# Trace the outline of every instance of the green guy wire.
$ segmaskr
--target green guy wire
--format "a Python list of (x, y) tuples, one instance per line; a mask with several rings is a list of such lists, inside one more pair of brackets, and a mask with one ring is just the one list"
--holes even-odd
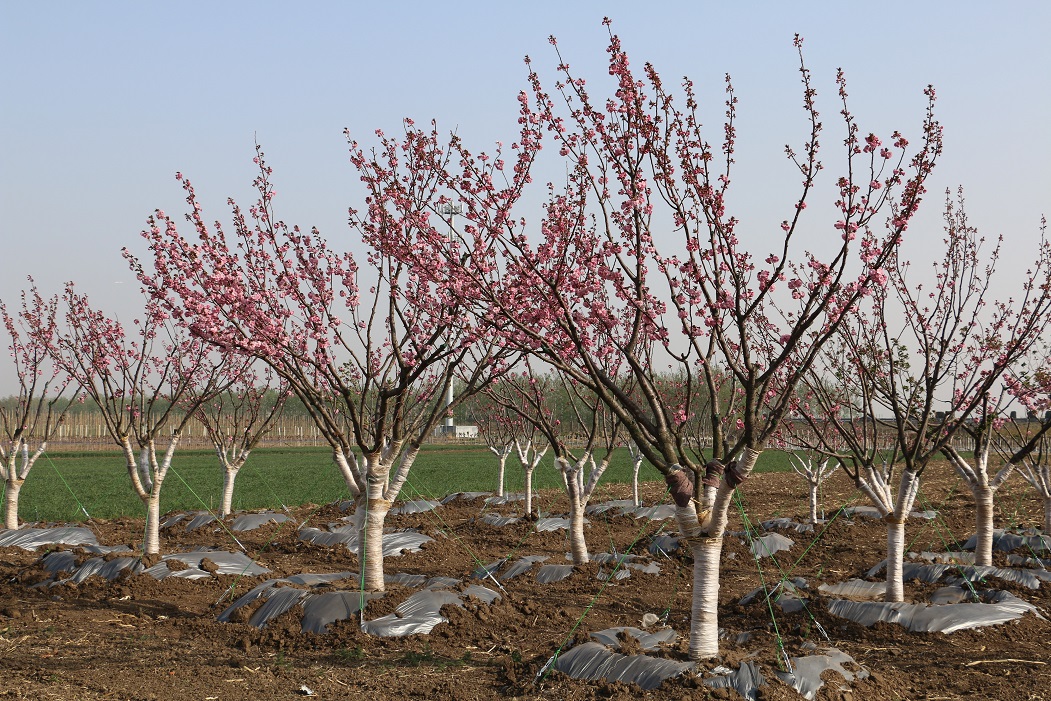
[[(451, 536), (457, 543), (461, 545), (474, 561), (501, 590), (506, 592), (506, 589), (499, 583), (473, 550), (466, 544), (446, 521), (441, 516), (435, 508), (426, 512), (427, 517), (445, 528), (438, 528), (437, 530)], [(406, 479), (405, 485), (420, 497), (434, 501), (439, 501), (432, 496), (427, 496)]]
[[(216, 515), (196, 492), (174, 468), (169, 468), (185, 487), (199, 502), (207, 513), (211, 514), (229, 536), (241, 549), (247, 555), (247, 549), (226, 525), (223, 520)], [(255, 555), (249, 557), (250, 564), (255, 564), (258, 560), (260, 555), (267, 550), (274, 540), (291, 521), (287, 521), (280, 524), (274, 532)], [(221, 602), (228, 594), (232, 594), (241, 578), (245, 576), (248, 566), (246, 565), (245, 569), (235, 577), (235, 579), (227, 589), (217, 603)], [(308, 515), (307, 521), (322, 507), (318, 507)]]
[[(264, 471), (261, 466), (252, 471), (256, 474), (266, 487), (276, 502), (280, 504), (283, 510), (288, 511), (288, 507), (283, 500), (276, 493), (269, 482), (264, 475), (265, 469)], [(320, 481), (319, 479), (315, 481), (315, 485)]]
[(45, 452), (44, 456), (53, 469), (72, 496), (76, 502), (80, 509), (87, 519), (91, 519), (90, 515), (61, 473), (50, 458), (49, 454)]
[[(766, 579), (761, 564), (759, 555), (753, 551), (753, 557), (760, 577), (761, 587), (766, 595), (765, 600), (773, 625), (778, 649), (788, 668), (787, 671), (791, 672), (791, 666), (788, 662), (788, 657), (780, 631), (776, 615), (773, 609), (772, 593), (766, 583)], [(748, 517), (744, 509), (739, 490), (734, 489), (734, 500), (740, 512), (745, 528), (746, 539), (751, 551), (751, 543), (754, 542), (752, 522)], [(778, 584), (778, 588), (785, 579), (783, 578)], [(771, 554), (776, 565), (777, 561)]]
[[(614, 581), (615, 575), (625, 561), (624, 557), (620, 557), (607, 578), (571, 628), (562, 642), (552, 656), (536, 675), (536, 680), (541, 681), (547, 677), (557, 660), (561, 652), (570, 641), (576, 631), (608, 586)], [(625, 555), (629, 555), (652, 522), (643, 525), (632, 542), (625, 551)], [(670, 486), (665, 492), (665, 498), (670, 490)]]
[[(949, 552), (949, 546), (944, 534), (946, 532), (955, 543), (957, 541), (955, 537), (942, 516), (940, 509), (934, 509), (937, 515), (933, 521), (935, 532), (941, 540), (944, 548)], [(978, 595), (973, 583), (970, 579), (966, 577), (962, 564), (956, 563), (955, 566), (973, 597), (977, 599)], [(922, 490), (918, 490), (917, 497), (920, 501), (922, 506), (928, 511), (930, 505), (923, 495)], [(959, 480), (953, 487), (942, 503), (943, 505), (954, 492), (959, 484)], [(980, 576), (978, 580), (984, 583), (985, 579)], [(909, 543), (910, 549), (916, 539)]]
[(221, 518), (218, 517), (196, 492), (175, 469), (170, 467), (170, 471), (176, 476), (183, 485), (193, 496), (199, 502), (206, 512), (210, 514), (220, 525), (226, 533), (238, 546), (242, 551), (247, 553), (247, 549), (226, 525)]

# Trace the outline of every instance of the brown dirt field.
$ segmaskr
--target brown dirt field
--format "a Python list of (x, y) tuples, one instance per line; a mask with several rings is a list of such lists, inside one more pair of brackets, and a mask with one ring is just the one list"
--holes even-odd
[[(661, 575), (639, 574), (605, 587), (596, 578), (598, 565), (584, 567), (562, 582), (542, 585), (530, 573), (505, 582), (506, 595), (496, 604), (442, 609), (450, 620), (427, 635), (392, 638), (369, 637), (354, 620), (332, 624), (328, 634), (301, 633), (295, 610), (263, 627), (215, 621), (231, 599), (218, 603), (232, 584), (240, 596), (264, 579), (220, 576), (194, 581), (137, 576), (108, 581), (93, 577), (78, 585), (30, 588), (45, 578), (38, 553), (0, 547), (0, 699), (161, 699), (215, 701), (306, 698), (305, 685), (320, 699), (667, 699), (739, 698), (736, 692), (705, 688), (702, 675), (671, 678), (650, 692), (628, 684), (573, 680), (556, 672), (535, 683), (535, 674), (568, 637), (582, 642), (590, 632), (613, 626), (638, 626), (644, 613), (669, 614), (668, 622), (679, 634), (679, 642), (657, 654), (684, 661), (692, 564), (686, 556), (659, 560)], [(1008, 699), (1023, 701), (1051, 698), (1051, 623), (1030, 613), (1013, 623), (950, 634), (913, 634), (892, 623), (866, 628), (828, 614), (815, 586), (861, 576), (884, 557), (885, 532), (877, 521), (838, 517), (819, 538), (788, 533), (796, 545), (776, 556), (782, 569), (811, 583), (809, 614), (776, 612), (777, 627), (788, 655), (806, 655), (810, 643), (827, 648), (815, 620), (835, 645), (871, 673), (846, 690), (826, 682), (817, 699)], [(390, 527), (417, 527), (436, 539), (420, 552), (386, 559), (387, 571), (449, 576), (467, 580), (479, 561), (489, 563), (509, 555), (548, 555), (560, 565), (568, 548), (564, 532), (536, 533), (526, 521), (499, 529), (477, 521), (483, 501), (454, 501), (435, 512), (388, 518)], [(740, 606), (740, 597), (761, 584), (760, 573), (745, 544), (730, 536), (724, 551), (720, 600), (721, 623), (730, 635), (753, 632), (747, 643), (722, 642), (722, 663), (735, 668), (743, 661), (757, 662), (767, 679), (758, 699), (800, 699), (800, 695), (772, 677), (780, 662), (773, 622), (763, 600)], [(238, 534), (248, 553), (274, 572), (269, 577), (357, 569), (356, 558), (346, 551), (301, 543), (292, 524)], [(924, 476), (923, 497), (941, 512), (940, 527), (913, 518), (908, 524), (909, 551), (946, 550), (973, 533), (971, 499), (946, 469), (936, 465)], [(754, 523), (775, 516), (805, 517), (805, 484), (793, 474), (756, 474), (743, 488), (744, 509)], [(609, 551), (611, 541), (623, 553), (636, 538), (639, 554), (663, 525), (622, 516), (591, 516), (587, 534), (592, 552)], [(1039, 525), (1040, 506), (1022, 480), (1012, 477), (1000, 498), (997, 525)], [(177, 526), (165, 534), (165, 553), (205, 545), (234, 550), (229, 536), (206, 527), (189, 533)], [(137, 543), (143, 531), (141, 519), (90, 522), (102, 545)], [(864, 504), (846, 478), (837, 472), (826, 488), (823, 505)], [(1036, 591), (991, 579), (987, 587), (1005, 589), (1045, 611), (1051, 611), (1051, 582)], [(391, 612), (413, 590), (391, 585), (385, 598), (368, 604), (367, 619)], [(334, 506), (307, 506), (295, 512), (296, 521), (323, 525), (342, 516)], [(624, 486), (602, 486), (592, 503), (628, 496)], [(937, 585), (908, 582), (907, 597), (922, 601)], [(543, 495), (539, 503), (557, 513), (565, 504), (553, 493)], [(646, 486), (647, 504), (663, 496), (663, 484)], [(772, 560), (764, 559), (761, 572), (767, 581), (778, 578)], [(739, 512), (730, 518), (732, 531), (743, 530)], [(997, 565), (1006, 565), (1006, 555), (997, 553)]]

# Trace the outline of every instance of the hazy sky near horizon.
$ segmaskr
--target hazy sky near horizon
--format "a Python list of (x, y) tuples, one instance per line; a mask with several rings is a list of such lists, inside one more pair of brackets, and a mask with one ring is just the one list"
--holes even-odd
[[(128, 318), (140, 304), (137, 286), (119, 252), (124, 245), (143, 253), (139, 233), (153, 209), (183, 212), (183, 194), (173, 176), (179, 170), (192, 179), (209, 218), (228, 221), (227, 196), (249, 202), (254, 139), (261, 143), (275, 172), (278, 212), (285, 221), (317, 226), (331, 240), (347, 235), (346, 208), (361, 204), (361, 192), (347, 158), (344, 128), (366, 145), (376, 128), (397, 132), (403, 117), (437, 121), (442, 132), (454, 129), (477, 149), (515, 140), (516, 94), (526, 86), (526, 53), (550, 85), (558, 59), (546, 38), (554, 33), (566, 60), (602, 95), (607, 87), (604, 15), (610, 16), (635, 66), (652, 61), (669, 84), (686, 74), (700, 86), (711, 141), (719, 141), (724, 73), (731, 73), (740, 102), (738, 167), (733, 206), (754, 236), (777, 236), (797, 180), (783, 158), (784, 144), (800, 145), (806, 135), (792, 34), (802, 33), (825, 124), (826, 178), (834, 180), (841, 134), (834, 80), (837, 66), (847, 71), (852, 108), (863, 131), (887, 136), (896, 128), (918, 139), (927, 83), (938, 88), (938, 117), (945, 127), (946, 151), (933, 179), (923, 216), (909, 231), (918, 261), (937, 253), (942, 190), (964, 186), (971, 220), (988, 237), (1003, 233), (1019, 267), (1039, 235), (1039, 218), (1051, 208), (1051, 143), (1046, 126), (1051, 112), (1051, 4), (1044, 2), (775, 2), (526, 2), (200, 2), (2, 2), (0, 7), (0, 225), (3, 230), (5, 273), (0, 279), (0, 297), (13, 309), (29, 274), (49, 294), (71, 279), (101, 307)], [(14, 390), (9, 368), (0, 364), (0, 397)], [(812, 226), (832, 232), (819, 210)]]

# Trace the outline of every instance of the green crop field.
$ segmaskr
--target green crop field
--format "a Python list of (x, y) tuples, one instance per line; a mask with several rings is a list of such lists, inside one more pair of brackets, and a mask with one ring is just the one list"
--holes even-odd
[[(21, 493), (20, 517), (26, 521), (81, 521), (88, 517), (103, 518), (143, 515), (143, 507), (134, 494), (120, 454), (116, 452), (47, 453), (39, 459), (27, 479)], [(238, 510), (276, 508), (307, 503), (324, 504), (349, 496), (327, 448), (267, 448), (254, 451), (238, 477), (233, 506)], [(492, 491), (495, 487), (497, 460), (485, 447), (470, 445), (425, 445), (412, 469), (401, 498), (434, 498), (461, 491)], [(222, 475), (213, 452), (188, 450), (177, 452), (162, 489), (162, 511), (215, 509), (220, 498)], [(620, 449), (602, 479), (602, 483), (631, 483), (631, 466), (627, 450)], [(560, 479), (548, 454), (534, 473), (535, 489), (559, 488)], [(778, 451), (764, 451), (756, 471), (779, 471), (789, 469), (786, 455)], [(523, 486), (523, 473), (514, 454), (507, 461), (506, 490), (519, 492)], [(660, 480), (660, 474), (646, 462), (640, 470), (640, 481)]]

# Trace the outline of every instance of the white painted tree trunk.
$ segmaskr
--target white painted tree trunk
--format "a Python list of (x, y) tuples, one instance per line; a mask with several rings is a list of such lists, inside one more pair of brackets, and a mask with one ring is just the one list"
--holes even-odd
[(501, 498), (505, 496), (505, 471), (506, 467), (507, 453), (499, 454), (499, 463), (496, 495)]
[[(810, 457), (789, 452), (790, 464), (793, 470), (807, 482), (809, 490), (809, 522), (815, 525), (818, 521), (819, 493), (820, 485), (826, 480), (839, 468), (838, 463), (830, 468), (828, 459), (816, 465)], [(875, 472), (870, 469), (866, 475), (866, 479), (871, 482), (870, 489), (876, 486)]]
[(579, 499), (571, 500), (570, 525), (570, 540), (572, 561), (575, 566), (580, 566), (589, 563), (589, 554), (584, 533), (585, 515), (585, 510)]
[(630, 455), (632, 459), (632, 499), (633, 503), (636, 507), (641, 506), (641, 501), (639, 495), (639, 474), (642, 462), (644, 457), (641, 451), (633, 444), (629, 443), (628, 447)]
[(19, 501), (20, 492), (24, 481), (12, 475), (7, 478), (4, 500), (5, 528), (14, 530), (19, 528), (19, 521), (18, 517)]
[(224, 480), (222, 496), (222, 503), (220, 517), (226, 517), (232, 513), (232, 500), (234, 492), (235, 482), (239, 469), (229, 465), (224, 468)]
[(393, 463), (398, 453), (398, 445), (388, 445), (380, 455), (366, 455), (363, 469), (364, 473), (362, 480), (366, 489), (355, 512), (359, 529), (358, 555), (363, 577), (363, 587), (369, 591), (385, 591), (383, 550), (385, 520), (395, 500), (406, 481), (409, 471), (419, 452), (419, 445), (410, 445), (401, 455), (397, 470), (392, 474)]
[(905, 521), (912, 509), (919, 487), (919, 478), (916, 473), (906, 470), (902, 471), (896, 495), (892, 492), (890, 480), (891, 474), (890, 467), (884, 464), (880, 470), (869, 464), (860, 468), (856, 480), (856, 485), (870, 500), (882, 516), (887, 528), (886, 541), (886, 585), (884, 599), (888, 602), (899, 602), (904, 600), (904, 588), (902, 576), (904, 551)]
[(525, 483), (524, 490), (524, 513), (527, 518), (531, 517), (533, 512), (532, 501), (533, 494), (532, 487), (532, 477), (534, 468), (528, 466), (524, 471), (524, 479)]
[(336, 466), (342, 476), (350, 494), (357, 497), (361, 492), (361, 487), (355, 473), (354, 469), (343, 450), (338, 446), (333, 448), (333, 459)]
[(514, 444), (517, 452), (520, 464), (523, 468), (525, 481), (524, 492), (525, 497), (524, 514), (526, 518), (532, 518), (532, 476), (535, 469), (547, 451), (546, 447), (541, 450), (534, 450), (530, 441), (523, 446), (517, 439)]
[(885, 602), (904, 602), (903, 568), (905, 525), (903, 521), (889, 520), (887, 524), (887, 556)]
[[(572, 561), (575, 566), (580, 566), (588, 563), (590, 559), (584, 533), (586, 507), (595, 491), (597, 484), (608, 467), (611, 454), (610, 452), (596, 465), (593, 453), (586, 453), (572, 465), (563, 457), (556, 457), (556, 467), (561, 471), (570, 506), (570, 527), (569, 531)], [(590, 465), (590, 470), (585, 483), (584, 475), (586, 465)]]
[(391, 507), (391, 502), (385, 498), (385, 490), (388, 486), (389, 466), (384, 466), (378, 456), (367, 456), (365, 466), (365, 493), (359, 500), (359, 505), (356, 511), (359, 526), (358, 555), (363, 581), (363, 588), (368, 591), (385, 591), (383, 552), (383, 529), (386, 516)]
[(978, 485), (971, 485), (976, 504), (976, 531), (975, 564), (979, 566), (992, 566), (994, 514), (994, 496), (995, 490), (989, 487), (982, 487)]
[(360, 564), (363, 571), (363, 586), (366, 591), (385, 592), (383, 553), (383, 530), (386, 516), (392, 503), (382, 498), (382, 488), (374, 490), (370, 484), (366, 500), (364, 516), (361, 520), (358, 551)]
[(162, 461), (157, 461), (156, 446), (152, 440), (141, 449), (138, 470), (140, 481), (133, 480), (136, 490), (147, 509), (143, 551), (145, 555), (160, 554), (160, 499), (161, 491), (166, 475), (169, 469), (181, 435), (177, 433), (171, 437)]
[(512, 450), (513, 445), (509, 443), (505, 445), (488, 445), (489, 449), (493, 454), (497, 456), (499, 462), (497, 482), (496, 496), (501, 498), (505, 496), (505, 485), (506, 461)]
[(887, 526), (887, 583), (885, 597), (886, 602), (900, 602), (904, 600), (903, 566), (904, 550), (905, 522), (912, 509), (919, 487), (919, 478), (916, 473), (906, 470), (901, 473), (898, 492), (891, 511), (884, 516)]
[(992, 566), (994, 500), (996, 492), (1014, 470), (1014, 464), (1008, 461), (991, 480), (989, 476), (989, 441), (981, 441), (973, 456), (973, 464), (968, 462), (952, 448), (947, 448), (944, 452), (957, 472), (969, 487), (975, 500), (976, 516), (976, 531), (975, 564), (981, 566)]
[(562, 471), (570, 508), (570, 522), (569, 535), (572, 561), (575, 567), (589, 563), (589, 555), (584, 533), (584, 506), (586, 501), (583, 497), (579, 478), (582, 472), (582, 468), (578, 466), (574, 469), (563, 458), (557, 458), (556, 463), (558, 468)]
[(691, 628), (688, 651), (690, 660), (702, 660), (717, 657), (719, 652), (718, 637), (718, 608), (720, 583), (719, 579), (723, 538), (719, 536), (714, 538), (705, 538), (691, 547), (694, 560), (693, 584), (694, 590), (691, 612)]
[[(718, 632), (719, 573), (723, 541), (734, 490), (728, 483), (725, 474), (715, 494), (711, 508), (698, 515), (692, 503), (676, 507), (676, 519), (695, 559), (694, 570), (691, 627), (689, 643), (689, 659), (696, 661), (714, 658), (719, 655)], [(760, 452), (746, 447), (737, 469), (742, 478), (746, 478), (753, 469)]]
[(147, 509), (144, 548), (144, 555), (160, 554), (160, 536), (159, 532), (160, 516), (160, 491), (161, 481), (154, 481), (154, 488), (150, 493), (145, 501)]
[(4, 458), (0, 466), (0, 476), (6, 484), (4, 500), (4, 510), (5, 528), (14, 530), (19, 528), (18, 512), (20, 492), (23, 484), (35, 462), (46, 449), (47, 443), (43, 441), (34, 453), (30, 455), (28, 443), (23, 440), (18, 442), (14, 442), (5, 449), (0, 445), (0, 457)]

